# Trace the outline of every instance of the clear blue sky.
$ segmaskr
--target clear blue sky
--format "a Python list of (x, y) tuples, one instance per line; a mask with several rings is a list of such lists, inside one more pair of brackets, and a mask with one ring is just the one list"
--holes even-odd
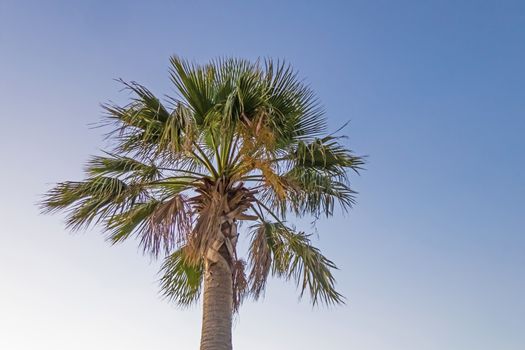
[(349, 143), (358, 153), (369, 155), (368, 170), (353, 181), (360, 194), (357, 207), (349, 215), (319, 222), (319, 246), (339, 265), (338, 286), (348, 299), (346, 307), (312, 309), (306, 300), (298, 302), (295, 287), (275, 280), (261, 303), (246, 303), (235, 323), (235, 349), (478, 350), (522, 350), (525, 345), (525, 2), (521, 1), (119, 1), (46, 1), (0, 0), (0, 14), (1, 198), (0, 263), (0, 348), (12, 350), (67, 349), (197, 349), (200, 329), (200, 308), (180, 311), (158, 297), (157, 264), (140, 255), (133, 242), (110, 248), (96, 230), (73, 236), (65, 232), (60, 216), (40, 216), (34, 204), (52, 182), (80, 178), (84, 160), (103, 145), (100, 131), (87, 128), (101, 117), (100, 102), (125, 100), (113, 78), (135, 79), (160, 94), (173, 92), (167, 73), (169, 55), (176, 54), (201, 62), (218, 56), (267, 57), (284, 58), (294, 65), (313, 87), (325, 105), (332, 130), (350, 119)]

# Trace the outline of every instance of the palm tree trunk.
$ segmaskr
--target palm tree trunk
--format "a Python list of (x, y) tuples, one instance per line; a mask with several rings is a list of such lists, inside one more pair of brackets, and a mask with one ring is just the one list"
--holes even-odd
[(224, 256), (228, 254), (223, 244), (219, 252), (219, 257), (216, 262), (206, 259), (205, 268), (203, 306), (203, 317), (200, 350), (232, 350), (232, 303), (233, 297), (232, 278), (232, 274), (230, 266)]

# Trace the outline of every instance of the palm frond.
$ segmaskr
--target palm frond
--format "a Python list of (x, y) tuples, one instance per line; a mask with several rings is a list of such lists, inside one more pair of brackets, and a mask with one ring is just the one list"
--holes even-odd
[[(294, 279), (301, 290), (301, 296), (308, 291), (314, 305), (320, 302), (327, 304), (335, 304), (344, 303), (344, 299), (342, 295), (335, 290), (335, 280), (331, 272), (332, 269), (336, 269), (335, 264), (320, 253), (318, 249), (312, 246), (308, 235), (301, 232), (296, 232), (291, 228), (279, 223), (265, 222), (252, 227), (255, 230), (264, 230), (264, 234), (267, 238), (267, 242), (272, 253), (272, 274), (289, 279)], [(251, 279), (252, 287), (255, 282)]]
[(149, 202), (137, 203), (129, 210), (111, 216), (107, 221), (106, 226), (108, 234), (108, 238), (113, 244), (118, 243), (130, 237), (133, 233), (146, 231), (149, 227), (148, 220), (159, 206), (163, 203), (152, 198)]
[(212, 86), (213, 86), (214, 73), (210, 70), (195, 64), (193, 64), (177, 56), (172, 56), (170, 60), (171, 65), (170, 70), (171, 79), (174, 84), (186, 103), (185, 103), (192, 111), (197, 125), (202, 125), (208, 112), (213, 106)]
[(349, 150), (337, 142), (337, 137), (331, 136), (327, 136), (323, 138), (316, 138), (313, 142), (307, 143), (302, 141), (298, 143), (296, 148), (289, 156), (293, 166), (298, 166), (312, 168), (335, 175), (340, 175), (345, 173), (348, 168), (356, 172), (362, 169), (364, 162), (363, 158), (355, 155)]
[(331, 176), (321, 173), (310, 168), (296, 167), (284, 175), (285, 182), (288, 184), (288, 192), (287, 203), (289, 203), (289, 209), (299, 216), (306, 214), (314, 215), (316, 217), (322, 214), (328, 217), (333, 215), (334, 207), (337, 202), (343, 211), (348, 211), (355, 203), (355, 193), (345, 181), (340, 181)]
[(193, 227), (193, 219), (191, 209), (186, 196), (182, 194), (178, 194), (160, 204), (153, 210), (149, 219), (148, 226), (141, 233), (141, 245), (145, 252), (150, 252), (156, 257), (161, 251), (168, 253), (178, 246), (186, 242), (192, 231)]
[(248, 281), (245, 272), (245, 268), (246, 264), (243, 260), (238, 259), (233, 262), (232, 266), (233, 298), (233, 311), (238, 312), (239, 308), (247, 295), (249, 291), (248, 285)]
[(193, 218), (190, 208), (184, 195), (179, 193), (168, 199), (164, 200), (150, 199), (149, 201), (134, 204), (130, 209), (111, 216), (106, 222), (106, 230), (108, 233), (108, 239), (113, 243), (117, 243), (122, 241), (133, 235), (138, 237), (142, 248), (144, 252), (156, 257), (161, 253), (169, 254), (174, 248), (184, 243), (192, 230)]
[(122, 176), (125, 178), (134, 178), (142, 180), (155, 180), (161, 175), (161, 171), (154, 163), (146, 164), (130, 157), (116, 155), (106, 152), (106, 156), (94, 156), (87, 162), (86, 173), (90, 176), (94, 177), (104, 175)]
[(203, 266), (201, 262), (193, 263), (188, 260), (185, 255), (186, 248), (182, 247), (166, 257), (161, 268), (162, 277), (161, 278), (161, 289), (164, 296), (182, 306), (188, 306), (199, 300), (201, 294), (203, 275)]
[(265, 64), (266, 80), (268, 88), (268, 108), (274, 118), (272, 127), (280, 133), (279, 141), (283, 147), (299, 140), (308, 140), (323, 133), (326, 128), (326, 121), (324, 117), (324, 112), (313, 92), (309, 87), (299, 80), (297, 74), (292, 67), (284, 62), (266, 60)]
[(269, 223), (264, 222), (252, 227), (251, 240), (248, 253), (250, 271), (248, 276), (250, 285), (250, 292), (256, 301), (263, 294), (271, 268), (272, 262), (272, 248), (274, 245), (272, 241), (272, 236), (268, 234), (272, 228), (267, 226)]
[(133, 183), (129, 184), (117, 178), (102, 176), (97, 176), (82, 182), (66, 182), (60, 183), (46, 194), (41, 204), (42, 211), (48, 213), (64, 210), (67, 210), (66, 225), (74, 230), (89, 226), (93, 221), (98, 222), (103, 219), (124, 210), (138, 200), (144, 195), (144, 189), (139, 185)]
[(118, 80), (135, 95), (130, 103), (124, 107), (108, 104), (102, 106), (107, 114), (108, 120), (107, 124), (112, 124), (117, 127), (106, 136), (118, 142), (114, 152), (121, 153), (129, 153), (146, 158), (162, 154), (166, 155), (173, 151), (178, 152), (189, 147), (188, 142), (194, 139), (193, 114), (181, 103), (175, 100), (175, 106), (171, 112), (165, 107), (163, 103), (146, 88), (135, 82), (130, 83)]

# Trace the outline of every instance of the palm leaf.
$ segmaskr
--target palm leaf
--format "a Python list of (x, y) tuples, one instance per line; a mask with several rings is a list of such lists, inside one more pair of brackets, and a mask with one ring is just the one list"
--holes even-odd
[(182, 247), (166, 257), (161, 268), (162, 277), (161, 278), (161, 288), (163, 295), (169, 299), (174, 301), (181, 306), (188, 306), (195, 302), (199, 299), (202, 286), (203, 274), (203, 267), (201, 263), (193, 264), (185, 257), (185, 248)]
[[(272, 273), (277, 276), (295, 280), (301, 290), (301, 296), (308, 290), (314, 305), (320, 302), (327, 304), (336, 304), (345, 302), (342, 296), (335, 289), (335, 280), (330, 270), (337, 268), (334, 263), (322, 255), (318, 249), (312, 246), (308, 236), (301, 232), (297, 232), (281, 223), (276, 223), (265, 222), (251, 227), (256, 236), (260, 235), (264, 235), (272, 255)], [(250, 261), (258, 261), (257, 253), (252, 239), (252, 247), (250, 250)], [(262, 282), (256, 279), (251, 279), (252, 288), (257, 288), (257, 284)]]
[(41, 206), (44, 212), (54, 212), (65, 209), (67, 212), (66, 222), (67, 226), (75, 230), (89, 226), (93, 221), (98, 222), (107, 217), (115, 214), (131, 205), (144, 195), (143, 188), (139, 185), (133, 184), (129, 184), (117, 178), (102, 176), (97, 176), (82, 182), (67, 182), (59, 183), (57, 186), (47, 193), (42, 202)]
[(93, 177), (103, 175), (125, 176), (127, 178), (135, 178), (143, 180), (156, 180), (161, 174), (160, 168), (153, 164), (146, 164), (130, 157), (121, 156), (109, 153), (106, 153), (107, 156), (95, 156), (90, 159), (87, 164), (86, 171), (88, 175)]

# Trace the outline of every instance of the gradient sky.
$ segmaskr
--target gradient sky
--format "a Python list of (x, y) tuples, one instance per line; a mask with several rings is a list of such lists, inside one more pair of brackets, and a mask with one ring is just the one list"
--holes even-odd
[(198, 349), (200, 327), (200, 307), (181, 310), (158, 297), (158, 264), (139, 254), (134, 241), (110, 248), (96, 229), (80, 234), (67, 234), (60, 216), (40, 216), (34, 203), (56, 181), (80, 179), (84, 160), (103, 146), (101, 131), (87, 127), (101, 117), (100, 101), (126, 101), (113, 77), (139, 81), (159, 94), (174, 92), (167, 74), (169, 55), (176, 54), (201, 62), (220, 56), (284, 58), (295, 66), (317, 92), (326, 108), (331, 131), (350, 119), (348, 144), (358, 153), (369, 155), (367, 171), (352, 180), (359, 193), (358, 206), (348, 215), (318, 222), (319, 246), (341, 268), (336, 274), (340, 291), (349, 299), (345, 307), (312, 309), (307, 299), (300, 302), (294, 284), (272, 281), (263, 302), (247, 302), (235, 320), (234, 345), (235, 349), (476, 350), (522, 350), (525, 345), (525, 136), (525, 2), (521, 1), (116, 1), (44, 1), (0, 0), (0, 118), (2, 123), (0, 189), (0, 348), (8, 350)]

